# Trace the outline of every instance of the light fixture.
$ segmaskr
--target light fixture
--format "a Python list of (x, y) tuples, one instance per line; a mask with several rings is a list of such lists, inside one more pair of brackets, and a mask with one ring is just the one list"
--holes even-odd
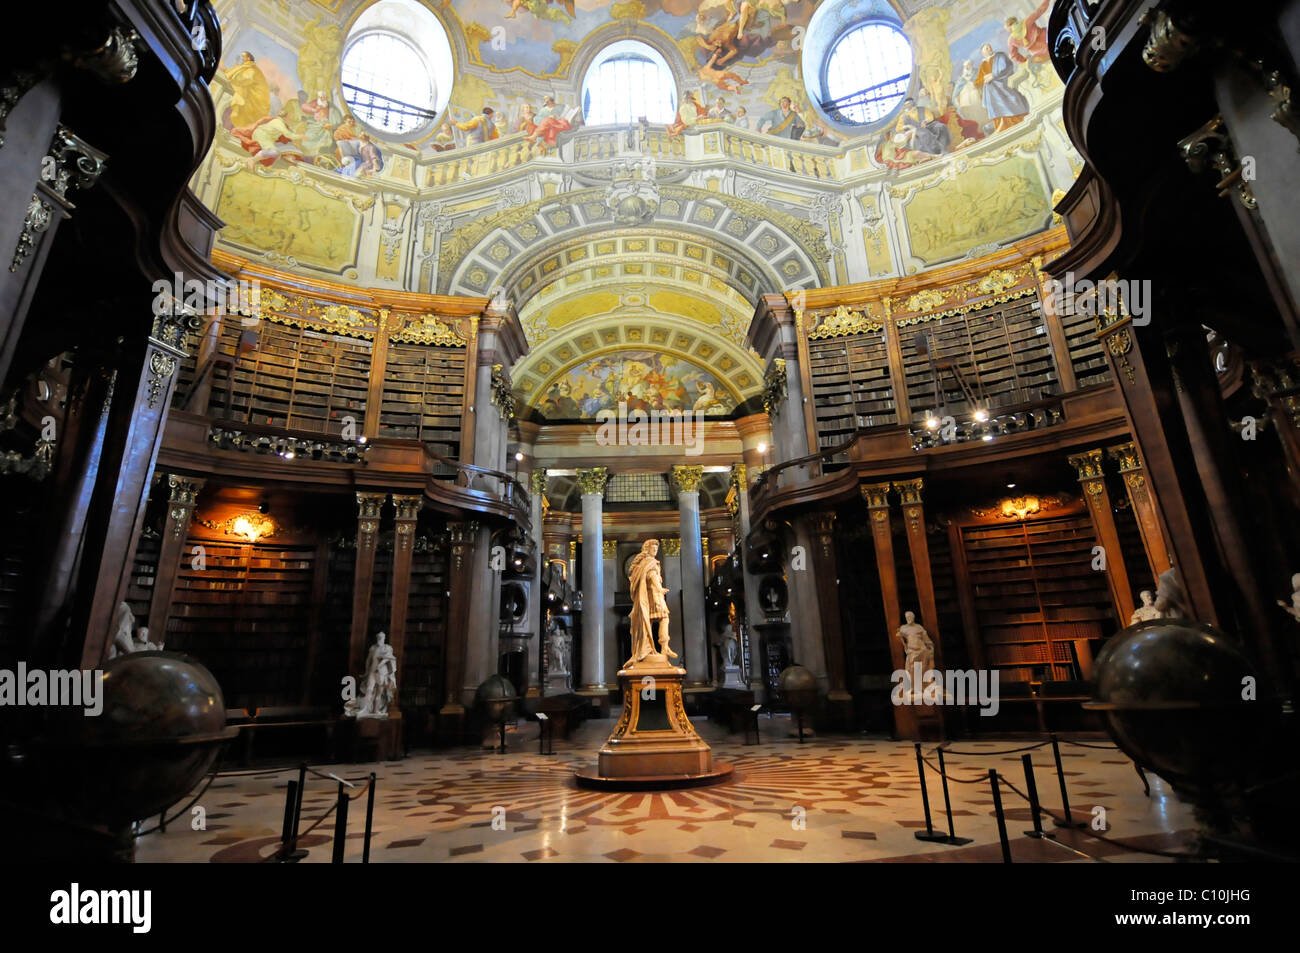
[(1006, 489), (1013, 489), (1017, 486), (1016, 482), (1012, 481), (1006, 483)]
[(364, 445), (368, 442), (367, 437), (363, 436), (359, 436), (357, 440), (358, 445)]
[(761, 455), (766, 453), (767, 449), (767, 443), (759, 443), (757, 447), (757, 452)]
[(983, 408), (977, 408), (974, 412), (973, 416), (975, 421), (981, 423), (987, 422), (989, 418), (989, 413), (987, 409)]
[(254, 543), (264, 536), (274, 535), (276, 526), (271, 520), (249, 513), (233, 518), (229, 523), (228, 534), (241, 537), (250, 543)]
[(930, 413), (925, 419), (925, 427), (929, 430), (933, 431), (938, 429), (940, 425), (940, 421), (934, 413)]
[(992, 442), (994, 438), (992, 434), (985, 433), (981, 439), (985, 442)]
[(524, 459), (524, 453), (517, 451), (514, 456), (517, 462), (522, 462)]

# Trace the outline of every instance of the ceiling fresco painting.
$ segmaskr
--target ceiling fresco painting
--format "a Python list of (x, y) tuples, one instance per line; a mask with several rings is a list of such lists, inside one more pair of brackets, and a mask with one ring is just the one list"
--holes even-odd
[[(660, 354), (663, 381), (677, 380), (693, 403), (706, 376), (720, 405), (733, 409), (756, 395), (764, 370), (744, 339), (759, 296), (910, 274), (984, 253), (1052, 225), (1052, 204), (1082, 167), (1060, 124), (1061, 86), (1045, 60), (1043, 0), (632, 0), (380, 0), (394, 9), (412, 3), (446, 39), (453, 83), (407, 134), (387, 134), (348, 105), (340, 63), (376, 11), (370, 0), (225, 0), (216, 5), (226, 31), (222, 67), (212, 85), (220, 129), (191, 186), (226, 224), (218, 241), (223, 250), (272, 267), (364, 287), (507, 298), (518, 310), (531, 349), (511, 374), (528, 405), (557, 411), (556, 375), (624, 349)], [(836, 120), (821, 106), (826, 58), (843, 32), (867, 21), (889, 24), (907, 38), (913, 65), (903, 99), (877, 122), (857, 126)], [(609, 42), (646, 42), (668, 63), (678, 107), (672, 124), (588, 127), (580, 109), (585, 71)]]

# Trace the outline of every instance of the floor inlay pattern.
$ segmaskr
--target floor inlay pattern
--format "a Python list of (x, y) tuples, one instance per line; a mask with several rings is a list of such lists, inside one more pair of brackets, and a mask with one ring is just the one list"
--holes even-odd
[[(509, 734), (508, 755), (465, 749), (416, 753), (401, 762), (317, 768), (350, 778), (378, 775), (371, 862), (700, 862), (912, 860), (925, 862), (1000, 861), (995, 817), (987, 784), (950, 784), (956, 834), (974, 841), (962, 849), (915, 840), (913, 833), (925, 827), (912, 744), (864, 738), (820, 737), (799, 745), (780, 718), (765, 719), (764, 744), (750, 746), (702, 718), (695, 724), (718, 758), (735, 766), (733, 780), (710, 788), (639, 793), (582, 790), (572, 783), (573, 769), (590, 764), (613, 723), (609, 720), (588, 722), (567, 741), (555, 741), (556, 756), (538, 755), (535, 725), (523, 723)], [(212, 808), (205, 831), (192, 831), (185, 818), (138, 842), (137, 861), (258, 862), (273, 853), (278, 843), (286, 784), (296, 770), (222, 776), (199, 803)], [(1105, 808), (1107, 835), (1162, 849), (1184, 843), (1192, 826), (1191, 811), (1156, 777), (1148, 799), (1130, 762), (1108, 750), (1080, 749), (1066, 774), (1074, 815), (1091, 820), (1096, 807)], [(1079, 862), (1078, 854), (1024, 838), (1029, 809), (1013, 792), (1003, 790), (1016, 860)], [(1025, 777), (1019, 756), (948, 756), (949, 776), (972, 779), (995, 767), (1022, 790)], [(336, 795), (333, 781), (309, 779), (303, 805), (303, 830), (328, 810)], [(1034, 769), (1045, 806), (1059, 814), (1060, 804), (1050, 747), (1033, 751)], [(309, 862), (329, 862), (335, 821), (331, 816), (300, 842)], [(351, 805), (345, 856), (350, 863), (360, 860), (365, 799)], [(1160, 860), (1150, 855), (1131, 854), (1076, 834), (1072, 846), (1108, 860)], [(926, 774), (935, 827), (946, 829), (939, 776)], [(954, 746), (966, 751), (1001, 751), (1024, 742), (966, 741)]]

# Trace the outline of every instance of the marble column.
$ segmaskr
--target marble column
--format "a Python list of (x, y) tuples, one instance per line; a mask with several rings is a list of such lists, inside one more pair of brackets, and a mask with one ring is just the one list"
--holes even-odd
[[(881, 589), (881, 598), (884, 615), (884, 631), (894, 672), (903, 671), (905, 666), (905, 652), (901, 641), (895, 635), (902, 621), (893, 544), (892, 524), (888, 498), (890, 482), (860, 485), (860, 491), (867, 506)], [(916, 708), (904, 705), (892, 705), (896, 737), (920, 741), (920, 727)]]
[(577, 477), (581, 489), (583, 549), (582, 587), (583, 597), (582, 626), (582, 662), (581, 685), (584, 690), (597, 692), (607, 690), (610, 686), (604, 679), (607, 651), (605, 632), (605, 601), (602, 551), (603, 545), (603, 493), (608, 481), (608, 470), (603, 467), (577, 470)]
[(605, 684), (618, 685), (617, 673), (626, 659), (621, 653), (618, 638), (619, 615), (614, 605), (618, 584), (617, 540), (601, 540), (601, 567), (605, 599), (604, 614), (604, 639), (607, 646), (604, 671)]
[(760, 637), (757, 625), (766, 619), (759, 596), (759, 578), (748, 570), (749, 554), (748, 540), (751, 528), (748, 486), (748, 470), (746, 464), (739, 463), (732, 466), (730, 475), (731, 491), (728, 498), (733, 518), (738, 527), (744, 583), (744, 603), (746, 626), (745, 638), (742, 644), (742, 658), (749, 687), (758, 703), (765, 699), (765, 684), (761, 661)]
[(1151, 572), (1153, 592), (1159, 576), (1174, 564), (1160, 521), (1159, 511), (1146, 478), (1144, 464), (1135, 443), (1130, 442), (1108, 450), (1108, 455), (1117, 461), (1119, 471), (1124, 480), (1143, 543)]
[(463, 715), (465, 710), (462, 702), (462, 689), (467, 653), (470, 583), (480, 525), (475, 521), (454, 521), (447, 524), (448, 539), (450, 546), (448, 593), (448, 621), (445, 640), (444, 704), (439, 712), (443, 715)]
[(531, 530), (536, 549), (536, 566), (531, 576), (529, 591), (529, 604), (526, 631), (532, 634), (531, 644), (534, 648), (528, 666), (528, 696), (541, 695), (541, 680), (540, 676), (541, 660), (547, 651), (546, 636), (543, 623), (545, 594), (541, 586), (541, 571), (546, 562), (546, 551), (544, 541), (544, 502), (547, 479), (547, 471), (543, 468), (534, 468), (530, 478)]
[[(660, 548), (663, 583), (669, 590), (666, 601), (670, 611), (669, 633), (671, 646), (681, 655), (684, 643), (682, 624), (683, 613), (681, 609), (682, 578), (681, 565), (681, 541), (677, 538), (662, 538)], [(678, 663), (684, 661), (679, 658)], [(655, 636), (657, 645), (657, 632)]]
[(699, 487), (703, 477), (703, 466), (674, 466), (672, 470), (673, 482), (677, 489), (681, 546), (681, 587), (683, 655), (689, 685), (708, 684), (708, 648), (705, 618), (704, 570), (699, 507)]

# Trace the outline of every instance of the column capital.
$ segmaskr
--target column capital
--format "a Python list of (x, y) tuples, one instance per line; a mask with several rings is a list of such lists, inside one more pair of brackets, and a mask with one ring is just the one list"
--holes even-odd
[(869, 509), (888, 509), (888, 494), (891, 486), (889, 482), (871, 484), (864, 484), (859, 487), (861, 494)]
[(402, 495), (394, 494), (392, 498), (396, 509), (396, 520), (401, 521), (412, 521), (416, 520), (423, 506), (424, 500), (423, 494)]
[(786, 360), (782, 358), (773, 358), (764, 374), (762, 390), (761, 394), (764, 408), (770, 418), (776, 416), (787, 394)]
[(1089, 498), (1096, 498), (1105, 492), (1105, 484), (1103, 462), (1104, 457), (1102, 449), (1095, 449), (1083, 453), (1072, 455), (1068, 458), (1068, 462), (1076, 469), (1078, 479)]
[(547, 486), (548, 476), (547, 469), (538, 467), (534, 469), (531, 474), (529, 483), (531, 492), (535, 494), (544, 494)]
[(681, 542), (680, 538), (661, 538), (661, 551), (663, 556), (668, 557), (679, 557), (681, 553)]
[(1144, 468), (1136, 446), (1133, 441), (1107, 449), (1107, 455), (1117, 461), (1119, 472), (1125, 474), (1134, 471), (1140, 471)]
[(918, 477), (910, 480), (892, 482), (892, 487), (899, 492), (901, 501), (904, 506), (922, 504), (923, 478)]
[(617, 540), (606, 540), (602, 539), (602, 558), (607, 559), (614, 559), (617, 553)]
[(736, 488), (738, 492), (747, 492), (748, 483), (747, 479), (748, 475), (746, 465), (742, 462), (732, 464), (729, 474), (729, 485)]
[(703, 466), (676, 465), (671, 468), (671, 478), (679, 493), (698, 493), (703, 477)]
[(196, 503), (198, 494), (206, 483), (206, 478), (167, 474), (167, 484), (169, 488), (169, 503), (192, 506)]
[(833, 511), (816, 511), (808, 513), (809, 525), (818, 544), (822, 557), (830, 557), (834, 555), (834, 528), (838, 515)]
[(578, 469), (576, 473), (578, 482), (583, 496), (593, 495), (602, 496), (609, 479), (608, 469), (604, 467), (597, 467), (588, 469)]
[(373, 546), (380, 521), (380, 512), (387, 497), (387, 493), (359, 492), (356, 495), (359, 509), (358, 514), (358, 546)]

